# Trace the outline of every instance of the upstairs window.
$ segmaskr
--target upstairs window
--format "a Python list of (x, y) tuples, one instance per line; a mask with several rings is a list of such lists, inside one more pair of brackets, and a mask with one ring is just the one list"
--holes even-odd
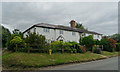
[(34, 28), (34, 32), (36, 33), (36, 28)]
[(101, 36), (97, 35), (98, 38)]
[(72, 35), (75, 35), (75, 32), (72, 32)]
[(43, 32), (50, 32), (50, 29), (46, 28), (43, 28)]
[(30, 33), (30, 29), (27, 33), (29, 34)]
[(60, 30), (60, 34), (63, 34), (63, 32), (64, 31)]

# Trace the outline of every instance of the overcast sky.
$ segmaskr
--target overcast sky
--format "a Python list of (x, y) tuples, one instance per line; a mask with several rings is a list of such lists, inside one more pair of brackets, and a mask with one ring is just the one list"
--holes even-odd
[(15, 29), (16, 28), (21, 30), (22, 31), (23, 31), (35, 24), (40, 23), (48, 23), (58, 25), (62, 25), (69, 26), (70, 19), (71, 20), (75, 20), (78, 22), (83, 24), (88, 30), (93, 31), (104, 34), (105, 35), (109, 35), (114, 34), (118, 32), (118, 3), (116, 2), (4, 2), (6, 3), (2, 3), (2, 25), (6, 26), (7, 27), (11, 30)]

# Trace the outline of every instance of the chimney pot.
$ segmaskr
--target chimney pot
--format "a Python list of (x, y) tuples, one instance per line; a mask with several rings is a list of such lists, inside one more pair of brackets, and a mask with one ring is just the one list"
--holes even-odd
[(76, 21), (75, 20), (71, 20), (70, 23), (70, 24), (72, 28), (76, 28)]

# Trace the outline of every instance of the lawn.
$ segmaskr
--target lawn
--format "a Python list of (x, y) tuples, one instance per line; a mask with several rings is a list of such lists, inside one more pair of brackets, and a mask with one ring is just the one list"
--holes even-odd
[(27, 67), (31, 68), (29, 67), (33, 68), (37, 68), (47, 66), (62, 64), (66, 63), (79, 62), (84, 61), (88, 61), (97, 59), (104, 58), (102, 55), (111, 56), (109, 55), (113, 55), (115, 54), (116, 56), (116, 53), (112, 53), (106, 52), (105, 51), (104, 51), (101, 56), (101, 54), (97, 54), (88, 52), (83, 54), (79, 53), (73, 54), (68, 53), (60, 54), (56, 53), (55, 55), (55, 53), (51, 55), (43, 53), (30, 53), (14, 52), (15, 53), (8, 52), (4, 53), (2, 57), (3, 63), (3, 69), (6, 68), (14, 67), (17, 68), (17, 67), (20, 68), (18, 67), (23, 68), (29, 68)]
[(107, 57), (114, 56), (118, 55), (118, 52), (112, 52), (102, 51), (102, 55), (109, 56)]

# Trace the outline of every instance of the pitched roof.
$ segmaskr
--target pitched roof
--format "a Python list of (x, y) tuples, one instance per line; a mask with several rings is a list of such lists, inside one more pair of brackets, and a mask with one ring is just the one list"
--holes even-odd
[(94, 32), (82, 29), (69, 27), (68, 26), (56, 25), (49, 24), (45, 23), (38, 23), (40, 24), (36, 24), (31, 27), (23, 32), (24, 33), (31, 29), (31, 28), (36, 27), (41, 27), (45, 28), (58, 29), (70, 31), (73, 31), (81, 33), (87, 33), (94, 34), (103, 35), (95, 32)]

